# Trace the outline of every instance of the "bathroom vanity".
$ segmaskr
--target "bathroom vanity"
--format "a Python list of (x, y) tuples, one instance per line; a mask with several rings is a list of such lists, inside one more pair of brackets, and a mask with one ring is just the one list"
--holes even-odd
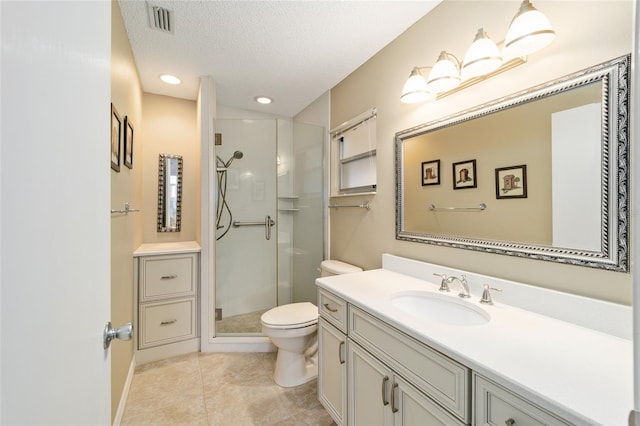
[(199, 258), (200, 246), (195, 242), (142, 244), (134, 253), (135, 305), (134, 328), (136, 355), (136, 363), (142, 363), (199, 350), (198, 325)]
[[(457, 424), (462, 425), (625, 424), (633, 403), (633, 369), (630, 307), (585, 298), (384, 254), (382, 269), (319, 279), (319, 399), (338, 424)], [(440, 279), (434, 273), (460, 277), (465, 273), (472, 298), (460, 299), (458, 286), (452, 282), (450, 292), (439, 292)], [(494, 305), (479, 303), (484, 284), (503, 291), (492, 293)]]

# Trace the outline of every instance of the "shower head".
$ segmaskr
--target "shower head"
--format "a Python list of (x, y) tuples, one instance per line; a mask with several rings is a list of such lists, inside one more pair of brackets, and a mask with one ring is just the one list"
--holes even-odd
[(236, 159), (240, 159), (243, 158), (243, 152), (236, 150), (238, 151), (235, 151), (230, 159), (225, 163), (225, 167), (229, 167), (232, 162)]

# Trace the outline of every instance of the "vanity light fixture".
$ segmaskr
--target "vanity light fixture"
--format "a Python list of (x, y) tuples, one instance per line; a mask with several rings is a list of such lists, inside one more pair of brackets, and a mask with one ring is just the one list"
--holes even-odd
[(533, 6), (529, 0), (523, 0), (520, 8), (513, 19), (508, 30), (505, 40), (505, 57), (525, 56), (540, 50), (550, 44), (555, 39), (555, 32), (552, 28), (550, 21), (540, 12)]
[(458, 59), (453, 55), (445, 51), (442, 51), (439, 56), (437, 61), (430, 71), (427, 81), (427, 86), (430, 91), (434, 93), (439, 93), (451, 90), (459, 86), (461, 81), (460, 76), (460, 65)]
[[(550, 44), (556, 36), (548, 19), (531, 4), (530, 0), (523, 0), (518, 11), (510, 24), (506, 38), (503, 42), (496, 43), (491, 40), (482, 27), (478, 30), (473, 42), (467, 51), (461, 63), (455, 55), (445, 51), (441, 52), (435, 64), (431, 67), (414, 67), (402, 90), (401, 99), (402, 103), (418, 103), (433, 99), (438, 99), (519, 65), (526, 61), (526, 56), (539, 50)], [(426, 69), (432, 69), (426, 79), (420, 72)], [(499, 44), (504, 44), (504, 51), (500, 53)]]
[(401, 101), (405, 103), (417, 103), (426, 101), (435, 96), (429, 91), (427, 82), (419, 72), (418, 68), (414, 67), (408, 79), (403, 88), (401, 97)]
[(484, 29), (480, 28), (477, 33), (475, 38), (472, 44), (467, 51), (464, 58), (461, 69), (461, 78), (464, 80), (485, 75), (496, 70), (502, 65), (503, 59), (502, 55), (496, 43), (490, 39)]
[(257, 102), (261, 104), (266, 105), (270, 104), (274, 101), (270, 98), (265, 96), (257, 96), (253, 99)]
[(175, 85), (177, 85), (181, 83), (181, 80), (177, 77), (172, 75), (166, 74), (160, 76), (160, 79), (164, 82), (168, 84)]

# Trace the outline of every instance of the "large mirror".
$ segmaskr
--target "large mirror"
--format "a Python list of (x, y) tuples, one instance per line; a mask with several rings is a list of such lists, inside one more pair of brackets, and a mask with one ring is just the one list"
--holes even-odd
[(181, 223), (182, 174), (183, 166), (183, 160), (181, 156), (177, 155), (160, 154), (159, 157), (158, 205), (157, 232), (179, 232)]
[(629, 236), (629, 56), (624, 56), (565, 77), (396, 134), (396, 239), (622, 271), (629, 271)]

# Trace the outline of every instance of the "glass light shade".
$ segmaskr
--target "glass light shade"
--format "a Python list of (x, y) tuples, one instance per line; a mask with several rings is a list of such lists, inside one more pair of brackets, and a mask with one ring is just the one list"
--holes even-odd
[(461, 78), (464, 80), (485, 75), (490, 73), (500, 67), (502, 63), (502, 56), (495, 42), (492, 41), (481, 27), (477, 33), (473, 43), (466, 52), (461, 69)]
[(401, 102), (410, 104), (422, 102), (429, 100), (432, 96), (428, 89), (426, 80), (419, 73), (415, 67), (411, 73), (403, 88), (401, 98)]
[(181, 80), (177, 77), (172, 75), (166, 74), (160, 76), (160, 79), (164, 82), (168, 84), (176, 85), (181, 83)]
[(433, 67), (427, 79), (427, 86), (429, 91), (433, 93), (439, 93), (451, 90), (460, 85), (460, 79), (458, 61), (454, 56), (444, 51), (442, 51), (436, 63)]
[(529, 0), (523, 0), (520, 8), (510, 25), (505, 40), (504, 57), (511, 58), (525, 56), (540, 50), (550, 44), (555, 39), (555, 32), (546, 16), (533, 7)]

